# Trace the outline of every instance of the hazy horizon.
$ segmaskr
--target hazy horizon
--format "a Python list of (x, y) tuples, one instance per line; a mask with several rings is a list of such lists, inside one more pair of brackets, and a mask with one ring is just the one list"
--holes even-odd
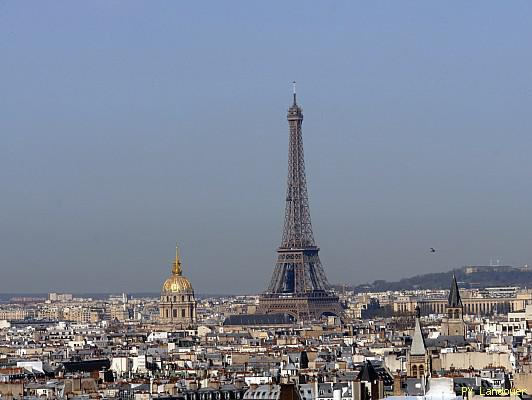
[(44, 3), (0, 2), (1, 98), (0, 145), (0, 292), (157, 292), (170, 271), (176, 241), (180, 243), (184, 272), (198, 293), (259, 293), (269, 285), (282, 230), (287, 169), (288, 131), (286, 112), (291, 100), (291, 81), (298, 81), (298, 99), (304, 112), (303, 135), (312, 222), (322, 262), (330, 283), (361, 284), (379, 279), (394, 280), (426, 272), (440, 272), (467, 265), (487, 265), (491, 260), (510, 265), (532, 264), (532, 176), (530, 165), (532, 110), (532, 3), (487, 1), (430, 3), (420, 1), (365, 3), (244, 2), (224, 3), (61, 1)]

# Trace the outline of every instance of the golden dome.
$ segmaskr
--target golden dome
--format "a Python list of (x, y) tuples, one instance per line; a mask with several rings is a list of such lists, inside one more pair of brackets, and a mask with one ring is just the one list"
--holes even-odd
[(186, 277), (182, 276), (182, 268), (177, 245), (176, 246), (176, 253), (174, 261), (172, 267), (172, 275), (166, 279), (162, 287), (162, 292), (171, 293), (190, 293), (194, 291), (190, 282)]
[(163, 285), (163, 292), (176, 293), (189, 293), (193, 290), (192, 286), (190, 282), (186, 277), (173, 275), (166, 280)]

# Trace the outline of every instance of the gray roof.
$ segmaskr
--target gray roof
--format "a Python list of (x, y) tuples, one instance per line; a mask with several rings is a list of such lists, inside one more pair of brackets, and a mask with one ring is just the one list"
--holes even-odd
[(424, 338), (420, 326), (419, 318), (417, 316), (415, 322), (415, 327), (410, 352), (411, 355), (426, 355), (426, 348)]
[(425, 393), (425, 388), (424, 390), (422, 379), (416, 378), (407, 378), (406, 381), (406, 390), (407, 396), (405, 397), (416, 396), (423, 396)]
[(366, 382), (373, 382), (379, 380), (379, 376), (378, 374), (369, 360), (367, 360), (364, 364), (357, 378), (358, 380)]
[(427, 339), (426, 344), (429, 347), (433, 347), (440, 348), (445, 347), (466, 346), (469, 344), (463, 336), (453, 335), (441, 335), (436, 338), (432, 339)]
[(290, 325), (294, 323), (294, 319), (291, 315), (284, 313), (277, 314), (253, 314), (231, 315), (225, 319), (223, 324), (227, 326), (230, 325), (281, 325), (283, 324)]

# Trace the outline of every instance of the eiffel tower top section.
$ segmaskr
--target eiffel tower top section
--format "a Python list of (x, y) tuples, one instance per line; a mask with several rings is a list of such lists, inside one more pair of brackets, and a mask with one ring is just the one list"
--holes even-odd
[(283, 234), (280, 249), (300, 249), (304, 248), (315, 247), (309, 207), (305, 170), (304, 156), (302, 136), (302, 127), (303, 115), (301, 107), (297, 104), (295, 84), (294, 81), (293, 103), (288, 110), (287, 118), (289, 125), (289, 140), (288, 173), (285, 214)]

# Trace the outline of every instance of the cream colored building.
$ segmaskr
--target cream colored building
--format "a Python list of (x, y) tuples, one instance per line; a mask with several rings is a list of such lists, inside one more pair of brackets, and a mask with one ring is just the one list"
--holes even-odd
[(30, 316), (31, 316), (29, 312), (26, 309), (18, 307), (13, 307), (15, 308), (0, 309), (0, 320), (14, 321), (15, 320), (22, 320)]
[[(464, 315), (487, 315), (496, 313), (501, 314), (505, 314), (509, 312), (524, 310), (527, 304), (532, 304), (532, 290), (521, 290), (517, 292), (515, 296), (493, 297), (485, 297), (471, 290), (461, 290)], [(421, 298), (414, 296), (401, 296), (394, 300), (392, 306), (394, 313), (402, 313), (413, 314), (417, 305), (419, 306), (423, 315), (434, 314), (446, 314), (447, 299), (443, 297), (439, 298)]]

